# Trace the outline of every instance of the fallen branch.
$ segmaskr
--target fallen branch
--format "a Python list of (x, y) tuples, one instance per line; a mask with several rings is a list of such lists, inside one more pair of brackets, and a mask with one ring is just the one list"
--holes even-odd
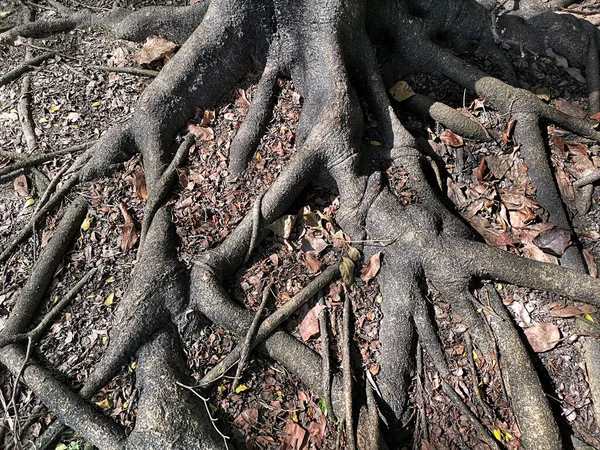
[(97, 65), (92, 65), (88, 68), (109, 72), (116, 73), (121, 73), (139, 76), (156, 77), (159, 73), (159, 71), (138, 68), (132, 67), (116, 67)]
[(324, 394), (323, 398), (326, 406), (326, 412), (331, 421), (337, 421), (331, 402), (331, 364), (329, 350), (329, 334), (327, 320), (327, 310), (322, 292), (319, 299), (319, 304), (323, 307), (319, 315), (320, 339), (322, 370), (322, 387)]
[[(262, 342), (271, 334), (299, 308), (307, 302), (320, 290), (329, 284), (333, 279), (339, 275), (339, 268), (338, 264), (334, 264), (329, 267), (313, 280), (295, 296), (284, 305), (268, 317), (261, 325), (251, 346), (250, 350), (254, 349), (256, 346)], [(234, 350), (209, 371), (199, 382), (199, 387), (207, 387), (225, 374), (239, 359), (241, 352), (241, 346), (237, 345)]]
[(0, 87), (1, 87), (19, 78), (23, 74), (32, 70), (47, 60), (55, 56), (55, 54), (50, 52), (51, 53), (45, 53), (35, 57), (27, 60), (19, 66), (11, 70), (2, 76), (0, 78)]
[(341, 334), (342, 338), (341, 346), (342, 350), (342, 368), (344, 392), (343, 394), (344, 402), (344, 418), (346, 426), (346, 445), (349, 450), (356, 450), (356, 441), (354, 433), (353, 408), (352, 395), (352, 374), (350, 348), (350, 318), (351, 314), (350, 299), (346, 294), (344, 304), (342, 330)]
[(235, 376), (232, 385), (232, 391), (235, 391), (237, 387), (243, 371), (243, 369), (247, 362), (253, 340), (258, 330), (259, 322), (267, 302), (272, 284), (268, 284), (264, 289), (261, 302), (256, 312), (253, 320), (246, 335), (240, 351), (240, 356)]
[(28, 340), (32, 343), (36, 343), (41, 337), (48, 327), (57, 317), (71, 302), (75, 298), (78, 293), (89, 281), (93, 277), (97, 271), (97, 268), (92, 268), (55, 306), (48, 312), (37, 326), (29, 332), (17, 334), (10, 336), (4, 336), (0, 335), (0, 349), (7, 345)]
[(30, 157), (19, 153), (0, 151), (0, 156), (9, 159), (16, 159), (20, 161), (4, 168), (0, 168), (0, 176), (7, 174), (16, 170), (32, 166), (53, 160), (55, 158), (69, 154), (85, 150), (93, 145), (93, 141), (92, 141), (66, 148), (55, 152), (42, 154), (38, 156)]

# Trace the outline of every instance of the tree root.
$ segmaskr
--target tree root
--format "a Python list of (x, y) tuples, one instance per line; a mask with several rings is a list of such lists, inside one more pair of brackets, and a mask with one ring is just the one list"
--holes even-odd
[[(521, 141), (534, 183), (545, 183), (550, 176), (539, 121), (550, 121), (596, 141), (600, 135), (584, 121), (574, 119), (541, 103), (534, 95), (492, 78), (433, 43), (438, 31), (452, 45), (466, 48), (469, 41), (492, 46), (489, 11), (472, 1), (390, 2), (356, 3), (351, 7), (329, 2), (293, 7), (285, 1), (249, 2), (214, 0), (183, 8), (151, 8), (133, 12), (117, 9), (102, 13), (76, 12), (58, 20), (22, 25), (0, 36), (6, 42), (18, 36), (32, 37), (88, 25), (103, 28), (117, 36), (138, 40), (155, 33), (185, 43), (145, 91), (130, 122), (109, 131), (75, 164), (74, 173), (0, 255), (3, 261), (75, 184), (93, 179), (138, 151), (142, 153), (150, 198), (145, 209), (138, 266), (115, 315), (109, 346), (77, 396), (60, 383), (26, 355), (10, 336), (39, 336), (38, 327), (26, 334), (51, 277), (85, 213), (85, 204), (78, 199), (71, 205), (42, 254), (8, 319), (0, 359), (16, 376), (24, 366), (23, 380), (63, 421), (100, 448), (215, 448), (223, 442), (203, 399), (191, 387), (176, 327), (183, 328), (189, 309), (247, 339), (199, 382), (204, 388), (224, 374), (244, 352), (256, 347), (280, 362), (326, 400), (331, 416), (344, 417), (349, 449), (356, 445), (352, 402), (360, 412), (360, 399), (351, 397), (350, 300), (345, 298), (343, 333), (343, 378), (331, 376), (325, 338), (322, 357), (279, 328), (290, 315), (338, 276), (341, 269), (333, 264), (261, 324), (254, 338), (247, 328), (256, 328), (260, 312), (254, 315), (235, 304), (223, 289), (223, 281), (245, 265), (258, 243), (261, 228), (279, 218), (312, 180), (339, 192), (338, 222), (368, 257), (381, 249), (384, 255), (378, 280), (382, 295), (380, 405), (393, 430), (406, 411), (407, 395), (415, 368), (414, 350), (423, 346), (443, 380), (441, 388), (488, 446), (498, 449), (499, 445), (446, 380), (451, 373), (425, 299), (429, 288), (436, 289), (466, 325), (477, 346), (487, 355), (490, 328), (496, 335), (509, 395), (519, 383), (520, 394), (512, 397), (514, 411), (527, 449), (562, 449), (561, 438), (529, 358), (497, 296), (485, 290), (490, 302), (476, 300), (471, 288), (481, 280), (497, 280), (548, 291), (600, 306), (600, 281), (572, 270), (521, 258), (474, 241), (472, 232), (448, 210), (422, 169), (427, 162), (391, 107), (384, 81), (421, 66), (428, 71), (437, 70), (485, 98), (499, 110), (517, 119), (517, 138)], [(264, 131), (272, 107), (278, 75), (290, 75), (304, 102), (296, 139), (297, 152), (277, 180), (256, 200), (252, 209), (220, 246), (202, 253), (189, 272), (177, 259), (175, 228), (164, 202), (175, 174), (193, 141), (189, 134), (171, 159), (174, 138), (199, 108), (213, 107), (223, 92), (251, 70), (263, 73), (254, 102), (230, 149), (230, 171), (235, 177), (243, 172)], [(85, 401), (109, 382), (128, 358), (139, 355), (136, 377), (140, 394), (136, 425), (129, 436)], [(469, 137), (488, 139), (479, 125), (419, 96), (412, 100), (440, 121)], [(402, 165), (421, 200), (405, 207), (384, 182), (390, 164)], [(369, 384), (367, 388), (367, 448), (380, 448), (378, 412)], [(378, 151), (364, 144), (364, 103), (375, 118), (384, 143)], [(568, 219), (553, 190), (537, 193), (556, 225), (569, 227)], [(400, 56), (406, 64), (391, 75), (389, 55)], [(596, 41), (586, 42), (587, 69), (594, 67), (593, 51)], [(66, 298), (41, 321), (42, 329), (66, 303)], [(514, 21), (529, 30), (533, 19)], [(475, 312), (483, 302), (486, 322)], [(234, 387), (245, 364), (241, 357)], [(594, 77), (588, 74), (588, 82), (593, 92)], [(57, 423), (48, 435), (62, 427)]]
[(0, 43), (12, 43), (19, 36), (26, 38), (38, 38), (69, 31), (78, 28), (93, 27), (106, 30), (116, 38), (140, 42), (150, 35), (159, 35), (180, 44), (187, 39), (202, 20), (209, 6), (209, 2), (201, 2), (192, 6), (182, 7), (150, 7), (135, 11), (118, 8), (105, 12), (95, 13), (88, 11), (79, 11), (62, 18), (45, 21), (39, 21), (28, 24), (22, 24), (0, 34)]

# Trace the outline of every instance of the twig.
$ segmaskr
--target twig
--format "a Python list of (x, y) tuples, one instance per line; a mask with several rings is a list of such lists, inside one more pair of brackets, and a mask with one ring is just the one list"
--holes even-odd
[(345, 297), (343, 312), (342, 339), (341, 345), (342, 349), (342, 368), (344, 392), (343, 391), (344, 403), (344, 418), (346, 426), (346, 434), (347, 448), (350, 450), (356, 450), (356, 442), (354, 434), (353, 414), (352, 393), (352, 375), (350, 351), (350, 300), (348, 294)]
[(159, 71), (138, 68), (132, 67), (116, 67), (97, 65), (92, 65), (88, 68), (109, 72), (118, 73), (123, 73), (133, 75), (151, 77), (156, 77), (159, 73)]
[(245, 265), (249, 260), (253, 251), (254, 251), (260, 230), (261, 212), (262, 200), (266, 191), (264, 191), (258, 195), (253, 206), (252, 215), (252, 232), (251, 239), (249, 244), (247, 253), (244, 260)]
[(15, 156), (20, 154), (13, 152), (8, 152), (0, 151), (0, 156), (5, 158), (14, 159), (18, 159), (21, 161), (0, 169), (0, 176), (1, 176), (14, 171), (46, 162), (58, 157), (84, 150), (92, 146), (95, 142), (92, 141), (66, 148), (55, 152), (42, 154), (38, 156), (28, 157), (24, 155), (20, 156)]
[(261, 302), (256, 312), (253, 320), (245, 337), (245, 339), (240, 351), (240, 356), (235, 376), (232, 385), (232, 391), (235, 391), (237, 387), (243, 371), (243, 369), (247, 362), (252, 342), (258, 329), (260, 319), (268, 300), (271, 287), (271, 282), (264, 289)]
[(441, 377), (441, 386), (444, 393), (449, 397), (461, 414), (467, 418), (477, 433), (479, 439), (488, 445), (492, 450), (501, 450), (497, 442), (489, 433), (479, 420), (462, 400), (453, 388)]
[(50, 53), (45, 53), (27, 60), (17, 67), (11, 70), (2, 76), (0, 78), (0, 87), (1, 87), (19, 78), (23, 74), (32, 70), (36, 67), (40, 65), (47, 60), (54, 57), (56, 53), (48, 52)]
[(202, 396), (194, 390), (195, 389), (191, 386), (186, 385), (177, 381), (176, 380), (176, 384), (190, 391), (199, 398), (203, 401), (206, 410), (209, 418), (213, 427), (217, 432), (223, 439), (225, 446), (226, 450), (229, 448), (227, 442), (231, 438), (223, 434), (214, 423), (219, 419), (213, 418), (208, 405), (209, 399)]
[[(337, 263), (330, 266), (312, 281), (295, 296), (284, 305), (278, 309), (266, 319), (261, 324), (255, 338), (252, 343), (250, 350), (251, 350), (261, 343), (299, 308), (307, 302), (320, 290), (329, 284), (333, 279), (339, 275), (339, 266)], [(199, 386), (206, 387), (213, 383), (220, 378), (238, 361), (241, 351), (240, 344), (234, 350), (209, 371), (199, 382)]]
[(12, 404), (14, 412), (14, 427), (13, 434), (15, 446), (19, 447), (19, 438), (20, 434), (18, 430), (19, 425), (18, 412), (18, 408), (16, 402), (16, 393), (18, 388), (18, 384), (28, 362), (30, 353), (31, 345), (31, 339), (29, 338), (26, 350), (26, 354), (21, 367), (15, 378), (13, 389), (9, 406)]
[(45, 204), (48, 200), (52, 194), (65, 173), (70, 169), (71, 165), (65, 165), (52, 179), (39, 199), (36, 207), (34, 211), (34, 215), (38, 214), (41, 209)]
[(92, 268), (70, 291), (49, 311), (38, 325), (29, 332), (10, 336), (4, 336), (0, 335), (0, 349), (7, 345), (26, 340), (30, 340), (30, 342), (36, 343), (40, 338), (49, 326), (64, 309), (68, 306), (78, 293), (89, 281), (93, 277), (97, 271), (97, 268)]
[(474, 350), (472, 341), (471, 336), (467, 331), (464, 335), (464, 339), (466, 347), (467, 358), (471, 369), (472, 383), (472, 388), (478, 400), (480, 405), (483, 409), (485, 413), (488, 417), (492, 417), (492, 411), (488, 404), (484, 400), (479, 384), (478, 380), (477, 371), (474, 359), (473, 352)]
[(581, 188), (585, 186), (593, 183), (599, 180), (600, 180), (600, 171), (598, 171), (591, 174), (585, 176), (577, 180), (573, 183), (573, 186), (577, 188)]
[(331, 402), (331, 364), (329, 350), (329, 334), (327, 320), (327, 310), (323, 294), (321, 291), (318, 304), (323, 307), (319, 315), (320, 340), (322, 367), (322, 386), (325, 405), (327, 414), (332, 421), (336, 421), (336, 417)]

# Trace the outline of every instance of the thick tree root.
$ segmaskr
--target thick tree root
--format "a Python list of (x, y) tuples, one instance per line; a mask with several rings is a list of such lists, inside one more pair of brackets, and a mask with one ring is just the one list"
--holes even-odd
[(147, 37), (153, 35), (159, 35), (178, 43), (183, 43), (203, 19), (210, 2), (200, 2), (193, 6), (181, 7), (150, 7), (135, 11), (118, 8), (105, 12), (95, 14), (89, 11), (79, 11), (66, 17), (47, 21), (39, 21), (14, 27), (0, 35), (0, 43), (12, 43), (18, 36), (37, 38), (70, 31), (76, 28), (94, 27), (106, 30), (116, 38), (134, 41), (142, 41)]
[[(381, 249), (384, 255), (378, 280), (383, 298), (379, 339), (381, 344), (380, 405), (392, 431), (405, 415), (409, 389), (415, 370), (415, 349), (422, 344), (442, 379), (441, 388), (491, 449), (499, 445), (445, 379), (451, 374), (425, 298), (430, 287), (437, 290), (468, 327), (475, 344), (486, 355), (491, 348), (489, 328), (496, 334), (509, 394), (520, 384), (521, 394), (511, 398), (527, 449), (562, 449), (561, 438), (529, 358), (497, 296), (488, 287), (489, 303), (477, 300), (471, 290), (482, 279), (497, 280), (552, 292), (600, 306), (600, 281), (566, 268), (527, 260), (474, 241), (471, 231), (447, 209), (421, 167), (428, 163), (392, 110), (386, 89), (387, 81), (415, 70), (438, 71), (487, 99), (491, 105), (517, 119), (517, 134), (534, 183), (546, 185), (551, 176), (538, 121), (551, 121), (585, 137), (600, 141), (600, 132), (541, 103), (534, 95), (492, 78), (435, 44), (436, 33), (443, 33), (447, 44), (466, 50), (470, 40), (501, 55), (493, 40), (488, 9), (473, 1), (389, 2), (304, 2), (299, 6), (283, 0), (253, 2), (216, 0), (181, 8), (152, 8), (134, 12), (117, 9), (98, 14), (65, 11), (65, 18), (20, 26), (1, 35), (0, 40), (39, 36), (83, 26), (98, 26), (117, 36), (137, 40), (154, 33), (184, 43), (143, 95), (130, 122), (107, 132), (76, 164), (73, 175), (0, 256), (3, 262), (45, 214), (58, 204), (76, 183), (93, 179), (141, 151), (150, 197), (145, 209), (138, 263), (131, 282), (116, 311), (108, 348), (77, 396), (34, 362), (27, 363), (21, 378), (62, 421), (100, 448), (216, 448), (224, 444), (202, 399), (191, 390), (177, 329), (185, 328), (187, 311), (196, 311), (239, 336), (250, 336), (199, 383), (202, 388), (218, 380), (246, 349), (256, 348), (279, 361), (322, 397), (331, 398), (327, 405), (333, 416), (345, 417), (348, 448), (356, 446), (353, 409), (361, 411), (361, 399), (351, 397), (353, 385), (350, 355), (351, 302), (345, 298), (343, 378), (319, 373), (318, 366), (329, 372), (328, 352), (319, 355), (278, 327), (341, 273), (337, 264), (329, 267), (261, 324), (254, 338), (248, 331), (259, 317), (235, 304), (221, 284), (249, 261), (263, 228), (280, 217), (312, 180), (339, 192), (338, 223), (368, 257)], [(178, 261), (176, 231), (164, 203), (177, 167), (181, 165), (193, 140), (189, 135), (174, 153), (175, 138), (198, 108), (213, 107), (224, 92), (250, 71), (263, 74), (249, 113), (230, 148), (230, 172), (234, 177), (243, 173), (262, 136), (271, 113), (278, 76), (289, 74), (304, 103), (296, 137), (296, 153), (276, 181), (256, 199), (251, 211), (217, 248), (203, 252), (189, 271)], [(0, 339), (0, 360), (17, 376), (27, 358), (21, 346), (10, 343), (17, 336), (38, 337), (38, 327), (26, 334), (60, 259), (85, 213), (85, 204), (78, 199), (68, 209), (19, 297)], [(140, 394), (136, 425), (129, 436), (84, 401), (104, 387), (133, 355), (138, 355), (137, 381)], [(408, 102), (464, 135), (483, 140), (489, 138), (481, 126), (443, 106), (418, 96)], [(385, 170), (392, 164), (402, 164), (422, 201), (404, 206), (385, 184)], [(367, 396), (366, 437), (360, 434), (367, 448), (382, 448), (375, 398), (368, 385)], [(538, 186), (538, 196), (555, 224), (568, 228), (570, 223), (555, 191)], [(362, 104), (376, 120), (383, 143), (378, 151), (364, 144)], [(591, 70), (597, 66), (597, 37), (590, 31), (584, 50), (568, 54)], [(535, 17), (500, 16), (497, 24), (530, 31), (536, 26)], [(44, 326), (65, 305), (61, 302), (43, 321)], [(594, 75), (588, 74), (590, 98), (594, 101)], [(483, 302), (489, 326), (476, 311)], [(562, 261), (578, 268), (566, 255)], [(393, 62), (404, 63), (392, 73)]]

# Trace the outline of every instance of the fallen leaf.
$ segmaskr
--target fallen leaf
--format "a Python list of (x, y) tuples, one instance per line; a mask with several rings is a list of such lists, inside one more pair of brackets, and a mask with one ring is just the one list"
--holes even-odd
[(113, 292), (108, 295), (103, 304), (106, 306), (110, 306), (113, 304), (115, 295), (114, 292)]
[(292, 420), (288, 420), (284, 429), (284, 432), (287, 436), (284, 437), (284, 450), (302, 450), (307, 447), (304, 443), (307, 433), (303, 428)]
[(306, 253), (305, 258), (305, 263), (310, 272), (314, 274), (315, 273), (319, 272), (322, 268), (323, 266), (323, 262), (319, 261), (314, 255), (310, 253)]
[(317, 304), (316, 306), (309, 310), (305, 317), (298, 326), (298, 331), (303, 340), (306, 342), (311, 338), (320, 332), (318, 317), (320, 313), (324, 308), (324, 306)]
[(538, 322), (529, 327), (524, 330), (525, 335), (534, 352), (539, 353), (548, 351), (554, 348), (559, 341), (561, 336), (558, 327), (552, 324), (543, 322)]
[(90, 228), (91, 224), (92, 218), (88, 216), (88, 217), (85, 218), (80, 227), (84, 232), (88, 230)]
[(98, 406), (104, 409), (110, 408), (112, 405), (111, 401), (107, 398), (104, 399), (98, 402), (95, 402)]
[(354, 262), (358, 262), (361, 258), (360, 251), (354, 247), (350, 246), (348, 249), (347, 254), (350, 259)]
[(134, 180), (134, 191), (139, 198), (143, 201), (146, 201), (148, 197), (147, 188), (145, 177), (145, 174), (143, 170), (138, 170), (135, 175)]
[(460, 147), (464, 145), (463, 139), (459, 136), (452, 132), (448, 130), (444, 130), (440, 135), (440, 139), (443, 143), (452, 147)]
[(535, 245), (545, 252), (556, 256), (560, 256), (564, 253), (566, 249), (571, 243), (571, 231), (558, 227), (554, 227), (554, 228), (544, 231), (533, 240), (533, 244)]
[(324, 417), (321, 416), (319, 422), (314, 421), (310, 423), (308, 430), (309, 436), (309, 441), (313, 443), (317, 449), (321, 448), (323, 440), (325, 435), (326, 425), (327, 423)]
[(125, 203), (121, 201), (119, 207), (125, 221), (121, 235), (121, 250), (126, 251), (130, 250), (135, 244), (138, 238), (138, 233), (136, 229), (135, 224), (131, 215), (128, 211)]
[(242, 384), (241, 384), (236, 387), (235, 392), (236, 393), (238, 394), (247, 390), (249, 388), (246, 385)]
[(188, 131), (194, 135), (194, 136), (203, 141), (210, 141), (214, 139), (214, 131), (212, 128), (194, 125), (190, 124), (188, 127)]
[(407, 82), (401, 80), (397, 82), (391, 87), (389, 91), (391, 95), (396, 101), (401, 102), (415, 95), (415, 93), (412, 89)]
[(505, 132), (501, 132), (504, 144), (505, 143), (506, 144), (512, 140), (512, 135), (516, 124), (516, 120), (514, 119), (508, 122), (506, 131)]
[(590, 249), (585, 249), (583, 250), (583, 254), (588, 270), (589, 274), (593, 277), (597, 278), (598, 276), (598, 271), (596, 263), (594, 257), (589, 250)]
[(363, 272), (361, 277), (364, 282), (367, 283), (376, 276), (380, 269), (381, 263), (381, 252), (379, 252), (374, 255), (370, 257), (367, 265), (363, 268)]
[(495, 156), (487, 156), (485, 159), (488, 168), (492, 174), (497, 180), (501, 180), (506, 174), (510, 168), (510, 164), (506, 159)]
[(545, 262), (553, 264), (558, 265), (558, 261), (557, 257), (548, 254), (544, 252), (536, 246), (532, 244), (523, 246), (523, 254), (530, 259), (534, 259), (538, 261)]
[(353, 261), (349, 258), (343, 256), (339, 264), (339, 269), (343, 280), (347, 287), (351, 286), (354, 282), (354, 270), (355, 266)]
[(554, 317), (565, 318), (569, 318), (585, 314), (590, 314), (596, 312), (596, 308), (590, 305), (584, 305), (578, 306), (572, 305), (574, 306), (567, 306), (563, 308), (558, 309), (554, 309), (549, 312), (550, 316)]
[(271, 224), (266, 227), (272, 231), (278, 236), (282, 237), (285, 239), (289, 238), (295, 224), (296, 219), (296, 215), (284, 215)]
[(13, 184), (15, 192), (20, 196), (24, 197), (28, 197), (29, 195), (29, 191), (28, 184), (26, 176), (23, 174), (14, 179)]
[(155, 61), (166, 59), (170, 59), (178, 45), (162, 37), (153, 35), (146, 38), (146, 41), (140, 51), (133, 55), (133, 59), (139, 64), (149, 64)]

